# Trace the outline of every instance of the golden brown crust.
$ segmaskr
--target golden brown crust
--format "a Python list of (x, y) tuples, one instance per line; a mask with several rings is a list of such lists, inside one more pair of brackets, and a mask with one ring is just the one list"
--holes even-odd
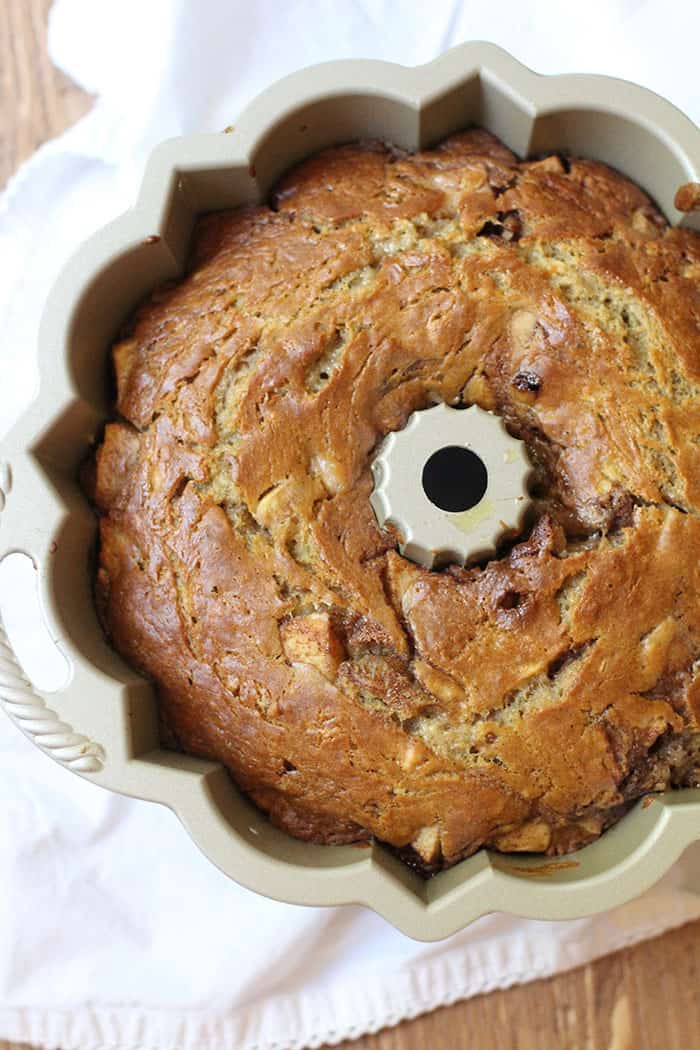
[(683, 185), (677, 190), (674, 199), (674, 206), (679, 210), (687, 213), (695, 211), (700, 209), (700, 183), (692, 182)]
[[(559, 853), (594, 839), (639, 794), (697, 778), (700, 638), (700, 237), (670, 228), (638, 188), (600, 163), (555, 157), (524, 164), (484, 131), (470, 131), (414, 157), (375, 143), (326, 151), (289, 174), (277, 189), (273, 205), (207, 216), (198, 224), (189, 275), (150, 298), (114, 350), (120, 421), (109, 424), (97, 455), (94, 495), (102, 519), (97, 601), (114, 646), (158, 682), (162, 717), (177, 747), (225, 762), (244, 791), (281, 826), (301, 838), (329, 842), (363, 841), (371, 836), (416, 854), (431, 871), (482, 846)], [(528, 538), (484, 567), (428, 572), (398, 556), (395, 536), (379, 530), (368, 502), (371, 458), (382, 436), (437, 399), (495, 409), (529, 448), (537, 470), (537, 520)]]

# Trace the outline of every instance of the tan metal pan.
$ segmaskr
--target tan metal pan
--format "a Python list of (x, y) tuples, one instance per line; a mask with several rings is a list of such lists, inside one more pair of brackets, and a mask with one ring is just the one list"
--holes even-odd
[(261, 95), (240, 118), (231, 134), (193, 136), (166, 142), (152, 154), (135, 207), (91, 238), (65, 268), (47, 301), (40, 334), (41, 389), (31, 407), (3, 445), (0, 484), (5, 504), (0, 523), (0, 555), (23, 550), (35, 561), (46, 623), (73, 668), (69, 684), (60, 694), (39, 695), (23, 677), (3, 633), (0, 637), (0, 705), (44, 751), (77, 773), (112, 790), (165, 803), (178, 814), (201, 849), (228, 875), (255, 891), (284, 901), (320, 905), (361, 902), (413, 937), (432, 941), (448, 936), (482, 914), (497, 910), (544, 919), (579, 917), (612, 907), (637, 895), (659, 878), (692, 840), (700, 838), (700, 791), (678, 791), (640, 805), (598, 841), (559, 864), (483, 852), (425, 883), (382, 848), (322, 847), (295, 841), (274, 828), (240, 796), (223, 768), (160, 749), (152, 687), (123, 663), (105, 643), (93, 610), (88, 556), (97, 526), (77, 484), (77, 467), (110, 408), (105, 399), (107, 349), (121, 320), (152, 287), (181, 273), (196, 213), (261, 200), (284, 169), (322, 146), (376, 136), (413, 151), (470, 124), (485, 125), (521, 155), (564, 149), (604, 160), (644, 185), (672, 222), (700, 223), (699, 218), (683, 218), (673, 207), (674, 192), (683, 182), (700, 181), (700, 131), (666, 101), (630, 83), (594, 76), (538, 77), (493, 45), (475, 43), (458, 47), (427, 66), (411, 69), (379, 62), (351, 61), (317, 66), (286, 78)]

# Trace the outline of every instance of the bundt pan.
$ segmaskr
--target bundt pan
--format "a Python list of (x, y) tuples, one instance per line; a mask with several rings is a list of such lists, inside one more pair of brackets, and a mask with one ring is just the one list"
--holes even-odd
[(182, 271), (196, 214), (262, 200), (285, 169), (320, 148), (361, 138), (387, 139), (409, 150), (421, 149), (470, 124), (484, 125), (521, 156), (562, 149), (601, 159), (643, 185), (673, 223), (700, 223), (674, 209), (674, 193), (681, 184), (700, 180), (700, 131), (668, 102), (633, 84), (598, 76), (539, 77), (490, 44), (472, 43), (456, 48), (429, 65), (413, 69), (372, 61), (333, 62), (305, 70), (278, 82), (249, 106), (230, 133), (200, 135), (164, 142), (150, 158), (136, 206), (90, 239), (69, 262), (48, 299), (40, 332), (40, 392), (3, 447), (0, 477), (4, 508), (0, 524), (0, 556), (21, 550), (34, 560), (46, 623), (71, 666), (70, 683), (59, 693), (37, 694), (22, 674), (3, 631), (0, 637), (0, 706), (44, 752), (85, 778), (118, 792), (164, 803), (177, 813), (202, 851), (229, 876), (255, 891), (283, 901), (309, 905), (366, 904), (413, 938), (438, 941), (485, 913), (500, 911), (542, 919), (578, 918), (626, 902), (658, 880), (691, 841), (700, 837), (700, 790), (682, 790), (642, 802), (598, 841), (559, 862), (481, 852), (425, 882), (380, 845), (365, 848), (308, 845), (277, 830), (239, 794), (223, 767), (161, 749), (152, 686), (124, 664), (105, 642), (92, 603), (90, 558), (97, 523), (79, 487), (78, 468), (109, 410), (106, 379), (108, 347), (121, 321), (152, 288)]

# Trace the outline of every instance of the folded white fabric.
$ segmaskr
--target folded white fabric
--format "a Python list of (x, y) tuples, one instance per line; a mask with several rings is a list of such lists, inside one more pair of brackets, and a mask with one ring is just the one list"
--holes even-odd
[[(162, 807), (118, 798), (76, 778), (45, 758), (0, 716), (0, 1037), (64, 1048), (133, 1047), (262, 1050), (309, 1047), (356, 1036), (460, 998), (557, 972), (700, 916), (700, 849), (693, 848), (654, 891), (599, 919), (553, 924), (490, 916), (441, 945), (416, 944), (361, 908), (313, 910), (272, 903), (234, 885), (199, 854), (174, 816)], [(269, 82), (299, 66), (339, 57), (380, 57), (414, 65), (467, 38), (493, 39), (542, 72), (586, 71), (614, 73), (658, 89), (700, 121), (700, 92), (693, 76), (700, 7), (678, 3), (683, 32), (676, 31), (663, 0), (592, 0), (581, 9), (553, 2), (483, 4), (360, 0), (260, 0), (256, 3), (172, 0), (60, 0), (52, 13), (51, 49), (54, 60), (98, 98), (93, 111), (64, 137), (42, 148), (13, 180), (0, 205), (0, 316), (3, 335), (0, 435), (32, 396), (36, 324), (48, 287), (62, 262), (88, 233), (127, 206), (134, 196), (146, 154), (158, 140), (175, 134), (223, 128)], [(14, 596), (11, 612), (19, 644), (26, 654), (37, 647), (30, 617)], [(35, 672), (47, 685), (52, 672), (43, 662)]]

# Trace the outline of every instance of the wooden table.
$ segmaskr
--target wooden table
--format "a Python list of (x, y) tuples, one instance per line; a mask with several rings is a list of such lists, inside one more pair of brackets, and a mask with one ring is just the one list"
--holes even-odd
[[(700, 923), (694, 924), (570, 973), (451, 1006), (344, 1046), (356, 1050), (585, 1050), (700, 1050)], [(50, 0), (0, 0), (0, 187), (4, 185), (16, 167), (44, 141), (58, 134), (91, 107), (91, 99), (52, 67), (46, 52), (46, 21)]]

